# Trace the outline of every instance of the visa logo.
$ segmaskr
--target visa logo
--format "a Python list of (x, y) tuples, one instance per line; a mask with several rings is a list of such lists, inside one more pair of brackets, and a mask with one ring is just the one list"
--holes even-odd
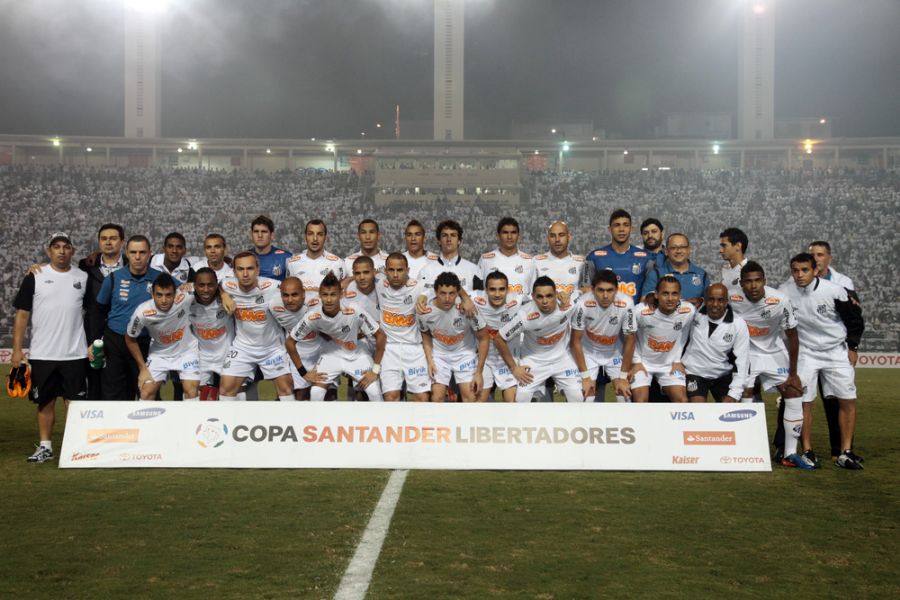
[(693, 413), (689, 411), (675, 411), (670, 413), (671, 420), (676, 421), (691, 421), (695, 420)]
[(88, 410), (80, 410), (80, 417), (83, 419), (101, 419), (104, 417), (103, 410), (92, 409)]

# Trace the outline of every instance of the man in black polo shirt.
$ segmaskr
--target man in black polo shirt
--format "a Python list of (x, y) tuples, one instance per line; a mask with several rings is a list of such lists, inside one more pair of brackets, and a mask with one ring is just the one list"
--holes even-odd
[(32, 326), (30, 345), (31, 386), (30, 397), (38, 406), (37, 415), (40, 443), (36, 450), (27, 460), (34, 463), (43, 463), (53, 458), (51, 437), (55, 420), (55, 399), (61, 395), (66, 401), (84, 398), (87, 348), (82, 311), (85, 299), (87, 276), (84, 272), (71, 266), (74, 250), (69, 235), (59, 232), (52, 235), (48, 244), (49, 265), (41, 267), (37, 273), (31, 272), (25, 277), (14, 301), (16, 311), (11, 362), (12, 367), (17, 367), (24, 362), (23, 342), (30, 317)]

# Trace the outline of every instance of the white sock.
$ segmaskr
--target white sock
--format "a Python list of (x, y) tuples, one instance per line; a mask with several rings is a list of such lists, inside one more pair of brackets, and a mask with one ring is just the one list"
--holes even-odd
[(310, 400), (320, 402), (324, 400), (328, 389), (313, 385), (310, 389)]
[(232, 401), (236, 401), (238, 398), (235, 396), (230, 396), (220, 395), (219, 397), (219, 401), (225, 402)]
[(533, 392), (527, 392), (523, 391), (521, 387), (517, 388), (515, 401), (519, 403), (528, 403), (532, 402), (533, 398)]
[(278, 400), (281, 402), (291, 402), (296, 401), (296, 398), (292, 395), (287, 395), (281, 396), (282, 395), (278, 396)]
[(363, 390), (365, 392), (370, 402), (383, 402), (383, 397), (381, 387), (379, 381), (375, 381)]
[(52, 451), (52, 441), (50, 440), (41, 440), (40, 442), (40, 446)]
[(801, 435), (803, 422), (802, 400), (798, 398), (784, 399), (785, 407), (783, 422), (785, 434), (785, 438), (784, 457), (797, 453), (797, 447)]

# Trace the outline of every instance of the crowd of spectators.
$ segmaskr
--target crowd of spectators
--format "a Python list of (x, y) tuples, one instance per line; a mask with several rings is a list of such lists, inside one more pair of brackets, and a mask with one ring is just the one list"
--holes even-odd
[[(276, 222), (276, 245), (295, 252), (303, 249), (303, 226), (308, 219), (321, 218), (328, 224), (329, 250), (344, 257), (357, 249), (356, 224), (363, 218), (375, 218), (381, 226), (383, 249), (401, 251), (404, 224), (415, 217), (430, 229), (446, 217), (459, 221), (464, 229), (462, 255), (472, 261), (495, 246), (495, 225), (500, 216), (513, 215), (522, 225), (520, 248), (528, 253), (544, 251), (546, 227), (555, 219), (566, 221), (574, 235), (572, 250), (581, 254), (608, 243), (607, 223), (609, 212), (622, 206), (632, 213), (636, 227), (646, 217), (660, 218), (668, 233), (683, 232), (692, 240), (692, 260), (717, 278), (722, 263), (717, 253), (719, 232), (732, 225), (743, 229), (751, 239), (747, 255), (765, 266), (770, 283), (779, 284), (788, 277), (788, 257), (805, 249), (808, 242), (821, 238), (832, 243), (835, 269), (853, 278), (868, 322), (862, 350), (900, 350), (900, 296), (889, 283), (900, 270), (900, 174), (874, 170), (786, 171), (616, 171), (597, 174), (534, 172), (524, 176), (524, 191), (518, 203), (505, 204), (483, 201), (454, 201), (452, 194), (429, 201), (396, 202), (388, 206), (375, 206), (371, 179), (348, 173), (231, 171), (0, 166), (0, 199), (6, 224), (0, 242), (0, 268), (2, 303), (0, 310), (0, 347), (9, 347), (13, 317), (12, 300), (28, 265), (43, 260), (46, 243), (53, 231), (66, 231), (77, 244), (76, 259), (94, 250), (97, 226), (108, 221), (123, 223), (127, 235), (143, 233), (160, 249), (166, 233), (179, 230), (188, 240), (188, 255), (202, 255), (202, 239), (211, 231), (225, 235), (232, 254), (249, 246), (249, 223), (256, 215), (267, 214)], [(633, 243), (641, 243), (635, 226)]]

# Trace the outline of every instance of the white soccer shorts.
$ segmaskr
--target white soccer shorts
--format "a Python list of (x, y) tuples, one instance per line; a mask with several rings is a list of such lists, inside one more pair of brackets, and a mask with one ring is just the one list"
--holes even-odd
[(827, 352), (816, 352), (806, 351), (801, 348), (798, 363), (798, 374), (804, 386), (804, 394), (802, 398), (803, 402), (811, 402), (815, 400), (817, 395), (818, 381), (822, 382), (822, 393), (826, 396), (831, 396), (846, 400), (854, 400), (858, 397), (855, 382), (855, 370), (849, 361), (848, 351), (845, 345), (841, 345)]
[(649, 387), (653, 378), (655, 378), (661, 387), (679, 386), (684, 387), (686, 384), (686, 378), (684, 374), (679, 371), (672, 373), (672, 369), (670, 365), (661, 369), (652, 369), (644, 365), (646, 372), (640, 371), (634, 374), (634, 378), (631, 384), (631, 388)]
[[(303, 345), (297, 344), (297, 350), (305, 369), (310, 370), (318, 363), (321, 353), (321, 345), (315, 344), (313, 352), (302, 352)], [(294, 390), (308, 389), (312, 384), (302, 376), (301, 376), (291, 360), (289, 366), (292, 377), (293, 385)]]
[(187, 353), (177, 357), (167, 357), (150, 354), (146, 363), (146, 366), (155, 382), (165, 382), (169, 371), (178, 371), (180, 380), (196, 381), (200, 381), (199, 360), (197, 354), (191, 353)]
[(499, 363), (493, 362), (486, 363), (482, 373), (484, 384), (484, 389), (490, 390), (495, 384), (501, 390), (505, 390), (519, 385), (508, 366), (502, 360), (501, 359)]
[(290, 373), (290, 360), (284, 347), (253, 349), (249, 349), (233, 346), (227, 356), (221, 372), (222, 376), (233, 376), (245, 378), (253, 378), (257, 365), (262, 372), (264, 379), (271, 380)]
[(590, 372), (592, 380), (596, 381), (602, 366), (606, 375), (610, 380), (619, 378), (621, 374), (622, 356), (609, 357), (594, 355), (586, 351), (584, 355), (588, 372)]
[(749, 373), (748, 386), (752, 386), (753, 383), (758, 377), (763, 390), (769, 391), (786, 382), (789, 374), (789, 358), (786, 350), (777, 354), (770, 354), (758, 355), (751, 352), (749, 359)]
[(545, 382), (551, 379), (555, 382), (557, 388), (565, 394), (568, 390), (569, 394), (582, 394), (580, 371), (571, 356), (567, 353), (565, 357), (548, 362), (540, 361), (530, 357), (526, 357), (521, 360), (520, 365), (530, 368), (530, 373), (533, 378), (532, 383), (525, 385), (519, 383), (517, 395), (532, 395), (538, 392), (543, 392)]
[(427, 363), (423, 347), (419, 344), (409, 344), (389, 342), (386, 347), (384, 356), (381, 364), (382, 368), (381, 375), (382, 389), (386, 392), (397, 391), (401, 390), (404, 380), (407, 385), (407, 390), (412, 393), (422, 393), (431, 391), (431, 381), (428, 375)]
[(433, 350), (433, 358), (435, 366), (435, 374), (434, 383), (446, 386), (450, 384), (451, 376), (455, 376), (457, 384), (468, 383), (473, 379), (477, 365), (478, 358), (475, 352), (468, 350), (463, 350), (447, 354), (443, 354), (436, 350)]

